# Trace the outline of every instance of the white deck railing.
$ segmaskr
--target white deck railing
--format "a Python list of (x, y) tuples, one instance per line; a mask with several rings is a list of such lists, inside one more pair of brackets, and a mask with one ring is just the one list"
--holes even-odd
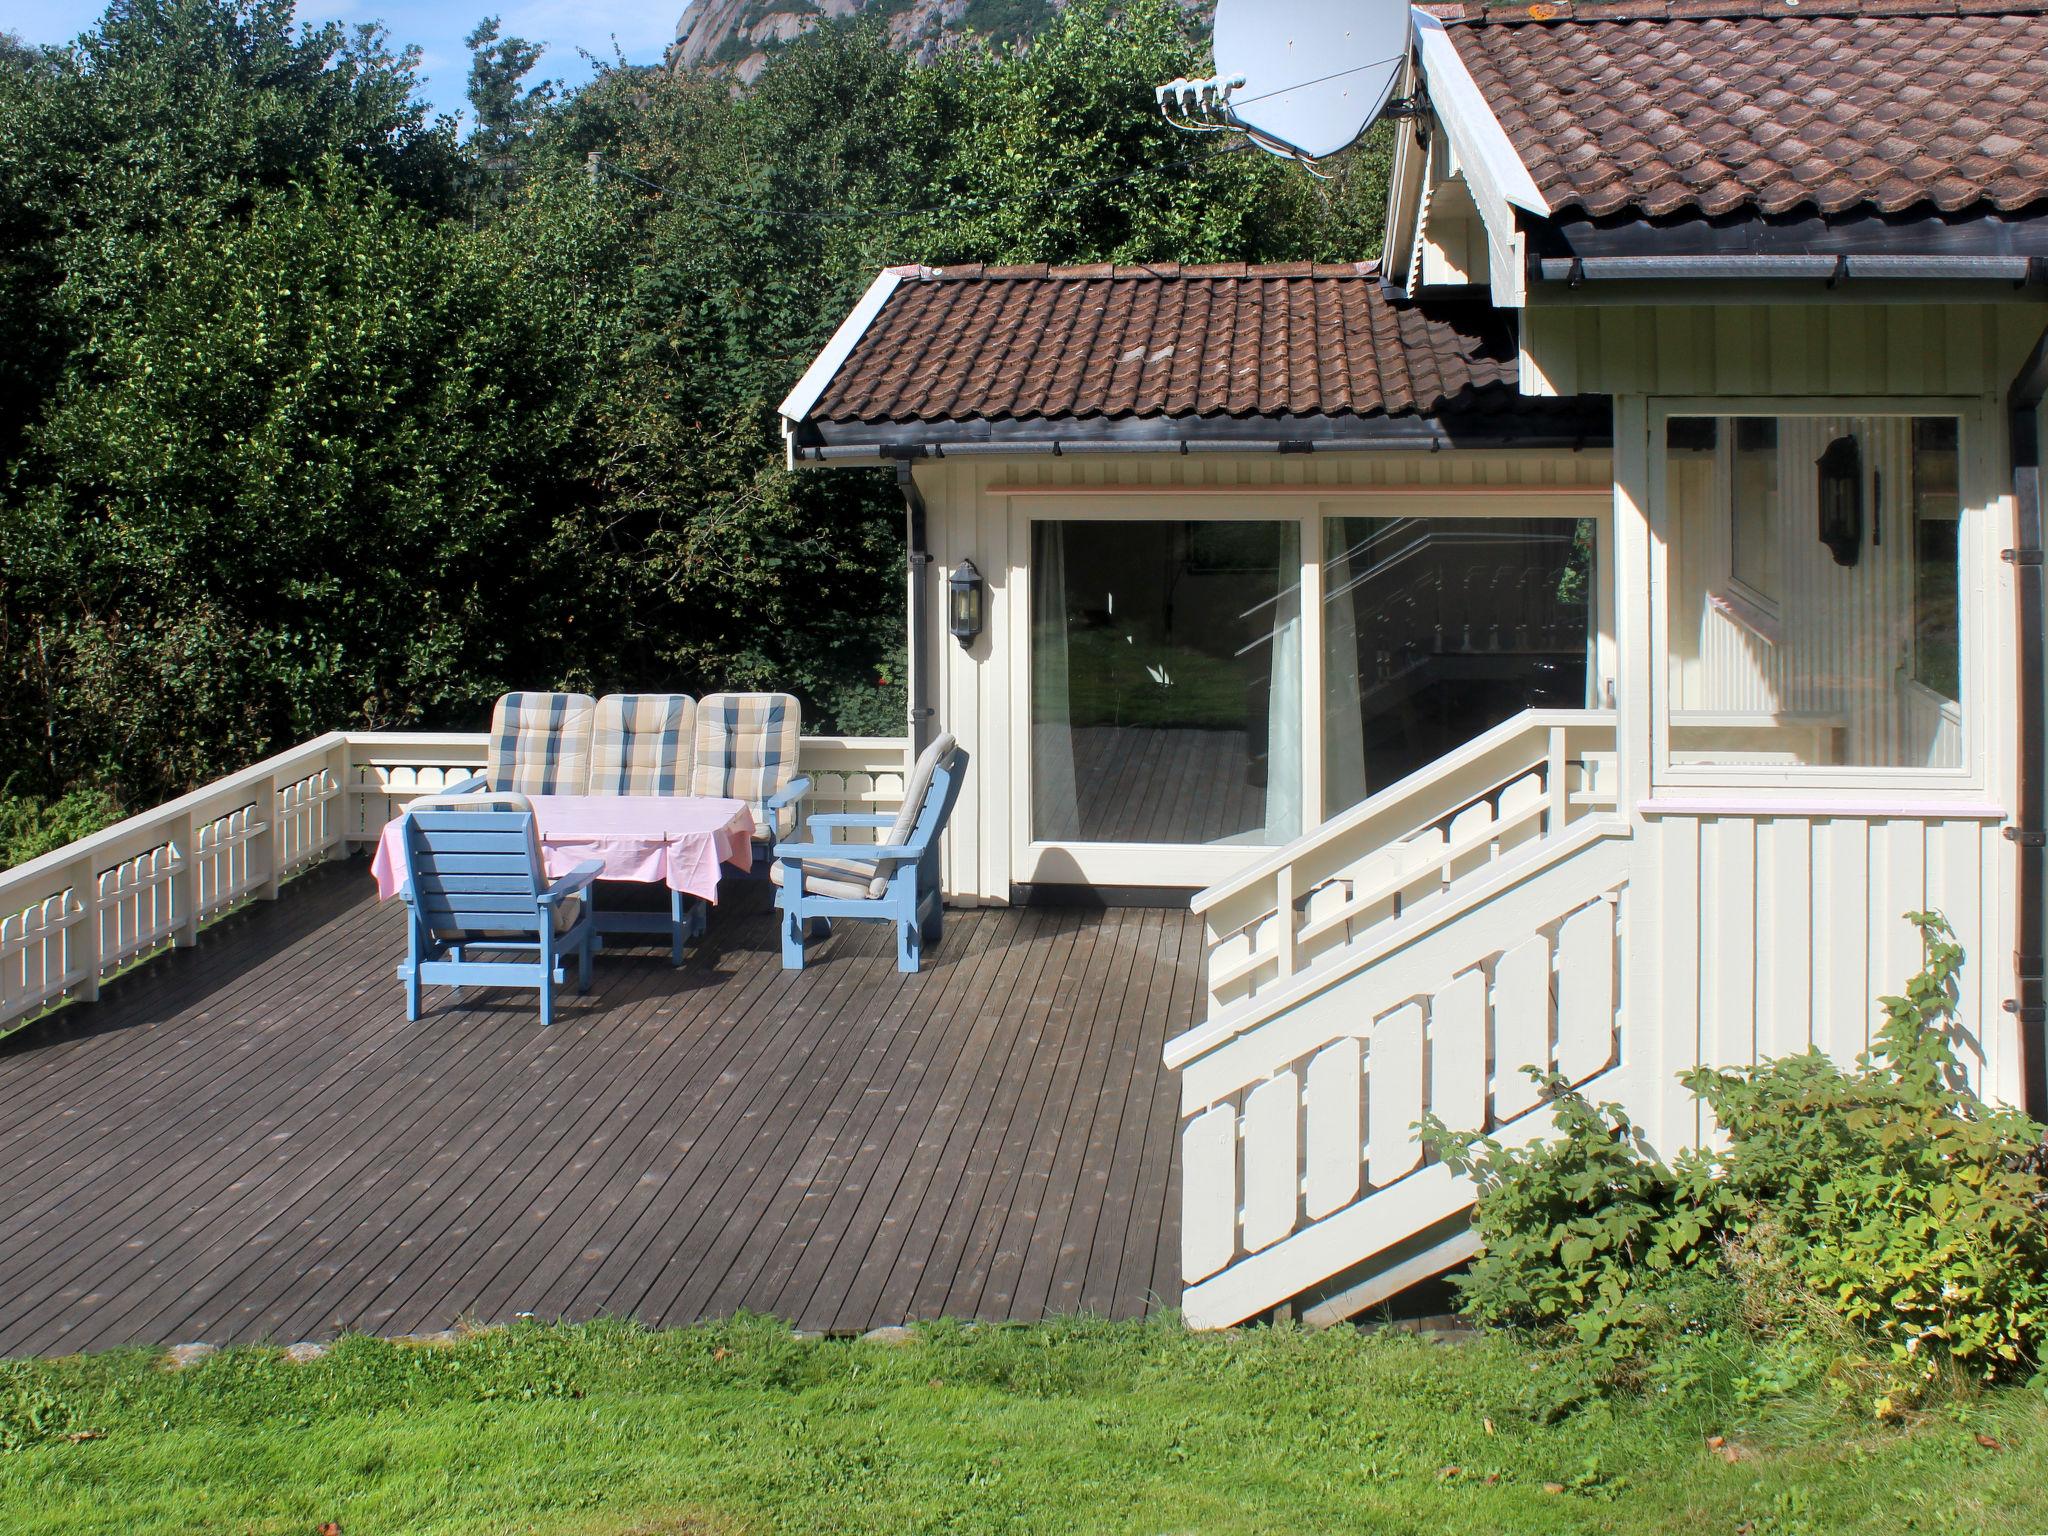
[(1617, 813), (1613, 715), (1594, 711), (1528, 711), (1325, 824), (1192, 903), (1207, 922), (1209, 1017), (1166, 1044), (1165, 1063), (1181, 1077), (1184, 1313), (1195, 1326), (1229, 1325), (1348, 1272), (1355, 1277), (1329, 1315), (1341, 1316), (1470, 1254), (1471, 1238), (1452, 1221), (1472, 1194), (1426, 1156), (1415, 1126), (1427, 1112), (1456, 1128), (1533, 1135), (1545, 1118), (1523, 1064), (1559, 1071), (1576, 1084), (1614, 1070), (1622, 1052), (1619, 958), (1627, 900), (1627, 822)]
[[(0, 1034), (63, 1002), (95, 998), (103, 978), (163, 948), (196, 944), (203, 923), (244, 902), (274, 896), (284, 879), (323, 859), (369, 841), (412, 799), (474, 773), (485, 764), (486, 733), (332, 732), (0, 874)], [(897, 738), (804, 737), (798, 766), (814, 780), (812, 811), (892, 810), (900, 803), (907, 767), (907, 743)]]
[(1527, 710), (1329, 821), (1231, 879), (1197, 894), (1191, 907), (1206, 923), (1208, 998), (1211, 1020), (1244, 1001), (1290, 979), (1377, 925), (1445, 893), (1455, 882), (1535, 841), (1558, 837), (1575, 819), (1615, 807), (1614, 716), (1606, 710)]

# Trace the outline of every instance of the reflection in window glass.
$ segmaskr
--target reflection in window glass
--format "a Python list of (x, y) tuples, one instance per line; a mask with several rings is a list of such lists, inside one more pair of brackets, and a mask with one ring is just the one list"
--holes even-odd
[[(1669, 650), (1664, 685), (1672, 764), (1700, 768), (1954, 768), (1963, 765), (1963, 720), (1957, 703), (1959, 498), (1955, 480), (1956, 422), (1895, 416), (1779, 418), (1767, 432), (1747, 428), (1749, 419), (1723, 419), (1717, 433), (1675, 422), (1665, 440)], [(1831, 443), (1846, 439), (1856, 443), (1868, 529), (1852, 564), (1841, 565), (1819, 537), (1820, 459)], [(1756, 527), (1745, 508), (1761, 500), (1776, 506), (1774, 610), (1762, 620), (1748, 597), (1762, 564), (1732, 569)]]
[(1157, 844), (1280, 843), (1299, 835), (1302, 825), (1302, 648), (1298, 525), (1288, 521), (1040, 521), (1032, 529), (1032, 809), (1034, 837), (1040, 840)]
[(1951, 701), (1960, 700), (1959, 555), (1960, 498), (1958, 481), (1957, 424), (1953, 418), (1919, 418), (1913, 423), (1912, 462), (1913, 533), (1915, 542), (1913, 676), (1917, 682)]
[(1781, 540), (1778, 423), (1771, 418), (1736, 418), (1732, 443), (1731, 573), (1752, 598), (1774, 606), (1779, 596), (1781, 581)]
[(1527, 708), (1586, 706), (1589, 615), (1593, 587), (1594, 523), (1570, 519), (1450, 518), (1329, 518), (1324, 521), (1325, 769), (1326, 815), (1351, 805)]

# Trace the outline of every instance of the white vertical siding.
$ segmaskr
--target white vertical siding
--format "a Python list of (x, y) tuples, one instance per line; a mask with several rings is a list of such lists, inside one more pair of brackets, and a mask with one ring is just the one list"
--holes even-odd
[[(1727, 1067), (1816, 1048), (1846, 1066), (1869, 1047), (1882, 1017), (1878, 997), (1898, 993), (1921, 962), (1920, 938), (1904, 914), (1933, 907), (1947, 915), (1968, 955), (1959, 1014), (1958, 1049), (1979, 1091), (2010, 1099), (2018, 1094), (2015, 1027), (1999, 1005), (2009, 989), (2010, 919), (1996, 877), (2005, 846), (1995, 823), (1980, 819), (1803, 815), (1671, 816), (1648, 819), (1637, 832), (1638, 869), (1652, 873), (1664, 898), (1659, 939), (1666, 976), (1663, 1069), (1674, 1072), (1699, 1061)], [(1659, 1126), (1659, 1141), (1681, 1145), (1698, 1130), (1688, 1123)]]
[(2043, 325), (2039, 304), (1885, 304), (1841, 302), (1830, 304), (1688, 305), (1536, 304), (1522, 312), (1521, 388), (1531, 394), (1697, 395), (1764, 396), (1978, 395), (2006, 388)]

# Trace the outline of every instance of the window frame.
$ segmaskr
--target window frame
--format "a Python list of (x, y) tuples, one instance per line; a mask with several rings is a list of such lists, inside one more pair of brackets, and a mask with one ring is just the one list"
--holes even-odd
[(1013, 660), (1007, 664), (1011, 873), (1013, 883), (1175, 887), (1208, 885), (1230, 877), (1282, 845), (1239, 843), (1204, 845), (1089, 842), (1038, 839), (1034, 827), (1030, 717), (1033, 667), (1031, 524), (1040, 521), (1283, 521), (1297, 523), (1301, 570), (1304, 817), (1313, 825), (1325, 819), (1323, 528), (1329, 517), (1585, 517), (1595, 522), (1591, 674), (1596, 690), (1611, 694), (1617, 675), (1614, 602), (1613, 496), (1610, 484), (1515, 487), (1527, 495), (1447, 482), (1439, 492), (1365, 486), (1242, 486), (1225, 495), (1210, 486), (1092, 494), (1089, 487), (1033, 486), (1009, 498), (1008, 537), (1010, 550), (1005, 646)]
[[(1859, 791), (1906, 793), (1932, 802), (1947, 798), (1981, 807), (1989, 782), (1987, 707), (1997, 688), (1987, 669), (1989, 616), (1996, 553), (1990, 551), (2000, 491), (1981, 446), (1998, 441), (1985, 401), (1977, 396), (1878, 396), (1786, 397), (1653, 396), (1646, 399), (1647, 508), (1650, 537), (1649, 620), (1650, 781), (1645, 799), (1653, 809), (1663, 809), (1672, 790), (1792, 791), (1819, 801), (1848, 799)], [(1962, 620), (1959, 652), (1961, 765), (1954, 768), (1673, 763), (1671, 751), (1671, 624), (1674, 515), (1667, 472), (1667, 434), (1672, 418), (1706, 416), (1728, 419), (1765, 414), (1781, 418), (1949, 416), (1958, 422), (1958, 605)]]

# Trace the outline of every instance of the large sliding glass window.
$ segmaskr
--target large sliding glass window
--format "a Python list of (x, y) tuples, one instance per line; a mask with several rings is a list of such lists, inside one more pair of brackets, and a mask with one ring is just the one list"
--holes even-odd
[(1324, 773), (1326, 814), (1336, 813), (1529, 707), (1583, 708), (1588, 704), (1588, 654), (1596, 529), (1590, 520), (1542, 518), (1342, 518), (1323, 521)]
[(1031, 578), (1032, 832), (1035, 840), (1149, 844), (1283, 843), (1302, 830), (1302, 646), (1299, 529), (1294, 522), (1105, 520), (1033, 522)]

